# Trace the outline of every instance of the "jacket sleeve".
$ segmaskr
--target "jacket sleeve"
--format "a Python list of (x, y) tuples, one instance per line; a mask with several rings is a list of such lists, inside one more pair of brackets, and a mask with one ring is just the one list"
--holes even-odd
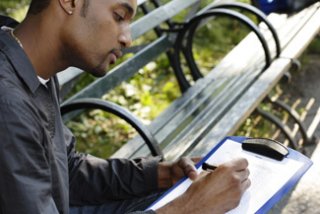
[(44, 150), (44, 146), (41, 142), (42, 137), (40, 132), (41, 128), (26, 111), (23, 102), (19, 101), (12, 103), (6, 100), (0, 99), (0, 169), (1, 173), (0, 178), (0, 213), (7, 214), (30, 213), (38, 214), (47, 213), (58, 213), (58, 211), (51, 194), (51, 178), (49, 165)]
[(130, 199), (130, 198), (143, 196), (151, 193), (157, 190), (157, 168), (160, 157), (150, 158), (141, 158), (132, 160), (124, 159), (102, 159), (89, 155), (78, 153), (74, 150), (75, 140), (69, 129), (65, 128), (65, 138), (68, 145), (68, 152), (70, 196), (70, 203), (73, 205), (77, 205), (100, 204), (110, 200)]

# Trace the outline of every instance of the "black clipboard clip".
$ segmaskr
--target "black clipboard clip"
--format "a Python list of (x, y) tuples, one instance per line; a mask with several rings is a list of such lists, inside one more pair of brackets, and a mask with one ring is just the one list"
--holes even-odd
[(248, 138), (242, 141), (242, 149), (251, 152), (268, 157), (280, 161), (289, 154), (289, 152), (288, 148), (279, 142), (275, 140), (264, 138)]

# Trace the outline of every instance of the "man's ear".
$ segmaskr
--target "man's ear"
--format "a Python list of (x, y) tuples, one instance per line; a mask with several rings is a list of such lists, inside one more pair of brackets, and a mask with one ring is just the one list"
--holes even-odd
[(63, 10), (68, 14), (71, 15), (73, 14), (76, 7), (79, 1), (80, 0), (59, 0), (60, 5)]

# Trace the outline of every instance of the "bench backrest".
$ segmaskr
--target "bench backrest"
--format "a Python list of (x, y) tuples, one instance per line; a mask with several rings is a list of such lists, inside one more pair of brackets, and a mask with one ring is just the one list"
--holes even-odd
[[(166, 28), (170, 28), (170, 19), (186, 9), (194, 7), (197, 8), (199, 4), (199, 0), (171, 0), (164, 4), (160, 4), (157, 0), (138, 0), (139, 9), (146, 13), (131, 24), (132, 38), (135, 40), (152, 30), (156, 32), (158, 38), (154, 40), (149, 44), (140, 47), (138, 52), (133, 56), (114, 68), (105, 76), (96, 80), (78, 93), (63, 102), (68, 102), (75, 99), (87, 97), (92, 97), (99, 98), (104, 94), (132, 76), (141, 68), (161, 54), (169, 50), (173, 45), (175, 37), (171, 34), (163, 33), (159, 26), (162, 25), (166, 25)], [(59, 81), (61, 86), (62, 96), (66, 94), (79, 76), (84, 72), (82, 70), (75, 68), (70, 68), (58, 74)], [(150, 9), (150, 4), (154, 6)], [(134, 48), (129, 48), (129, 50), (136, 49)], [(185, 17), (188, 18), (188, 13)]]

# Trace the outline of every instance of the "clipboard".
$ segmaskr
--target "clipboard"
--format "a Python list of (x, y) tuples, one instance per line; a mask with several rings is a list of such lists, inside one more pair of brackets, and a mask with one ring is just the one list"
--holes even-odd
[[(232, 136), (225, 138), (216, 145), (196, 166), (199, 174), (202, 170), (201, 167), (203, 163), (218, 165), (229, 160), (231, 156), (247, 158), (249, 162), (250, 178), (252, 183), (248, 190), (243, 195), (238, 207), (226, 213), (229, 214), (248, 214), (255, 213), (259, 214), (266, 213), (285, 195), (290, 191), (299, 180), (312, 165), (312, 161), (302, 154), (292, 149), (288, 148), (289, 153), (280, 161), (258, 154), (246, 151), (242, 149), (242, 142), (248, 139), (247, 137)], [(163, 206), (186, 191), (193, 181), (185, 177), (178, 182), (171, 188), (167, 191), (156, 201), (147, 208), (147, 210), (155, 210)]]

